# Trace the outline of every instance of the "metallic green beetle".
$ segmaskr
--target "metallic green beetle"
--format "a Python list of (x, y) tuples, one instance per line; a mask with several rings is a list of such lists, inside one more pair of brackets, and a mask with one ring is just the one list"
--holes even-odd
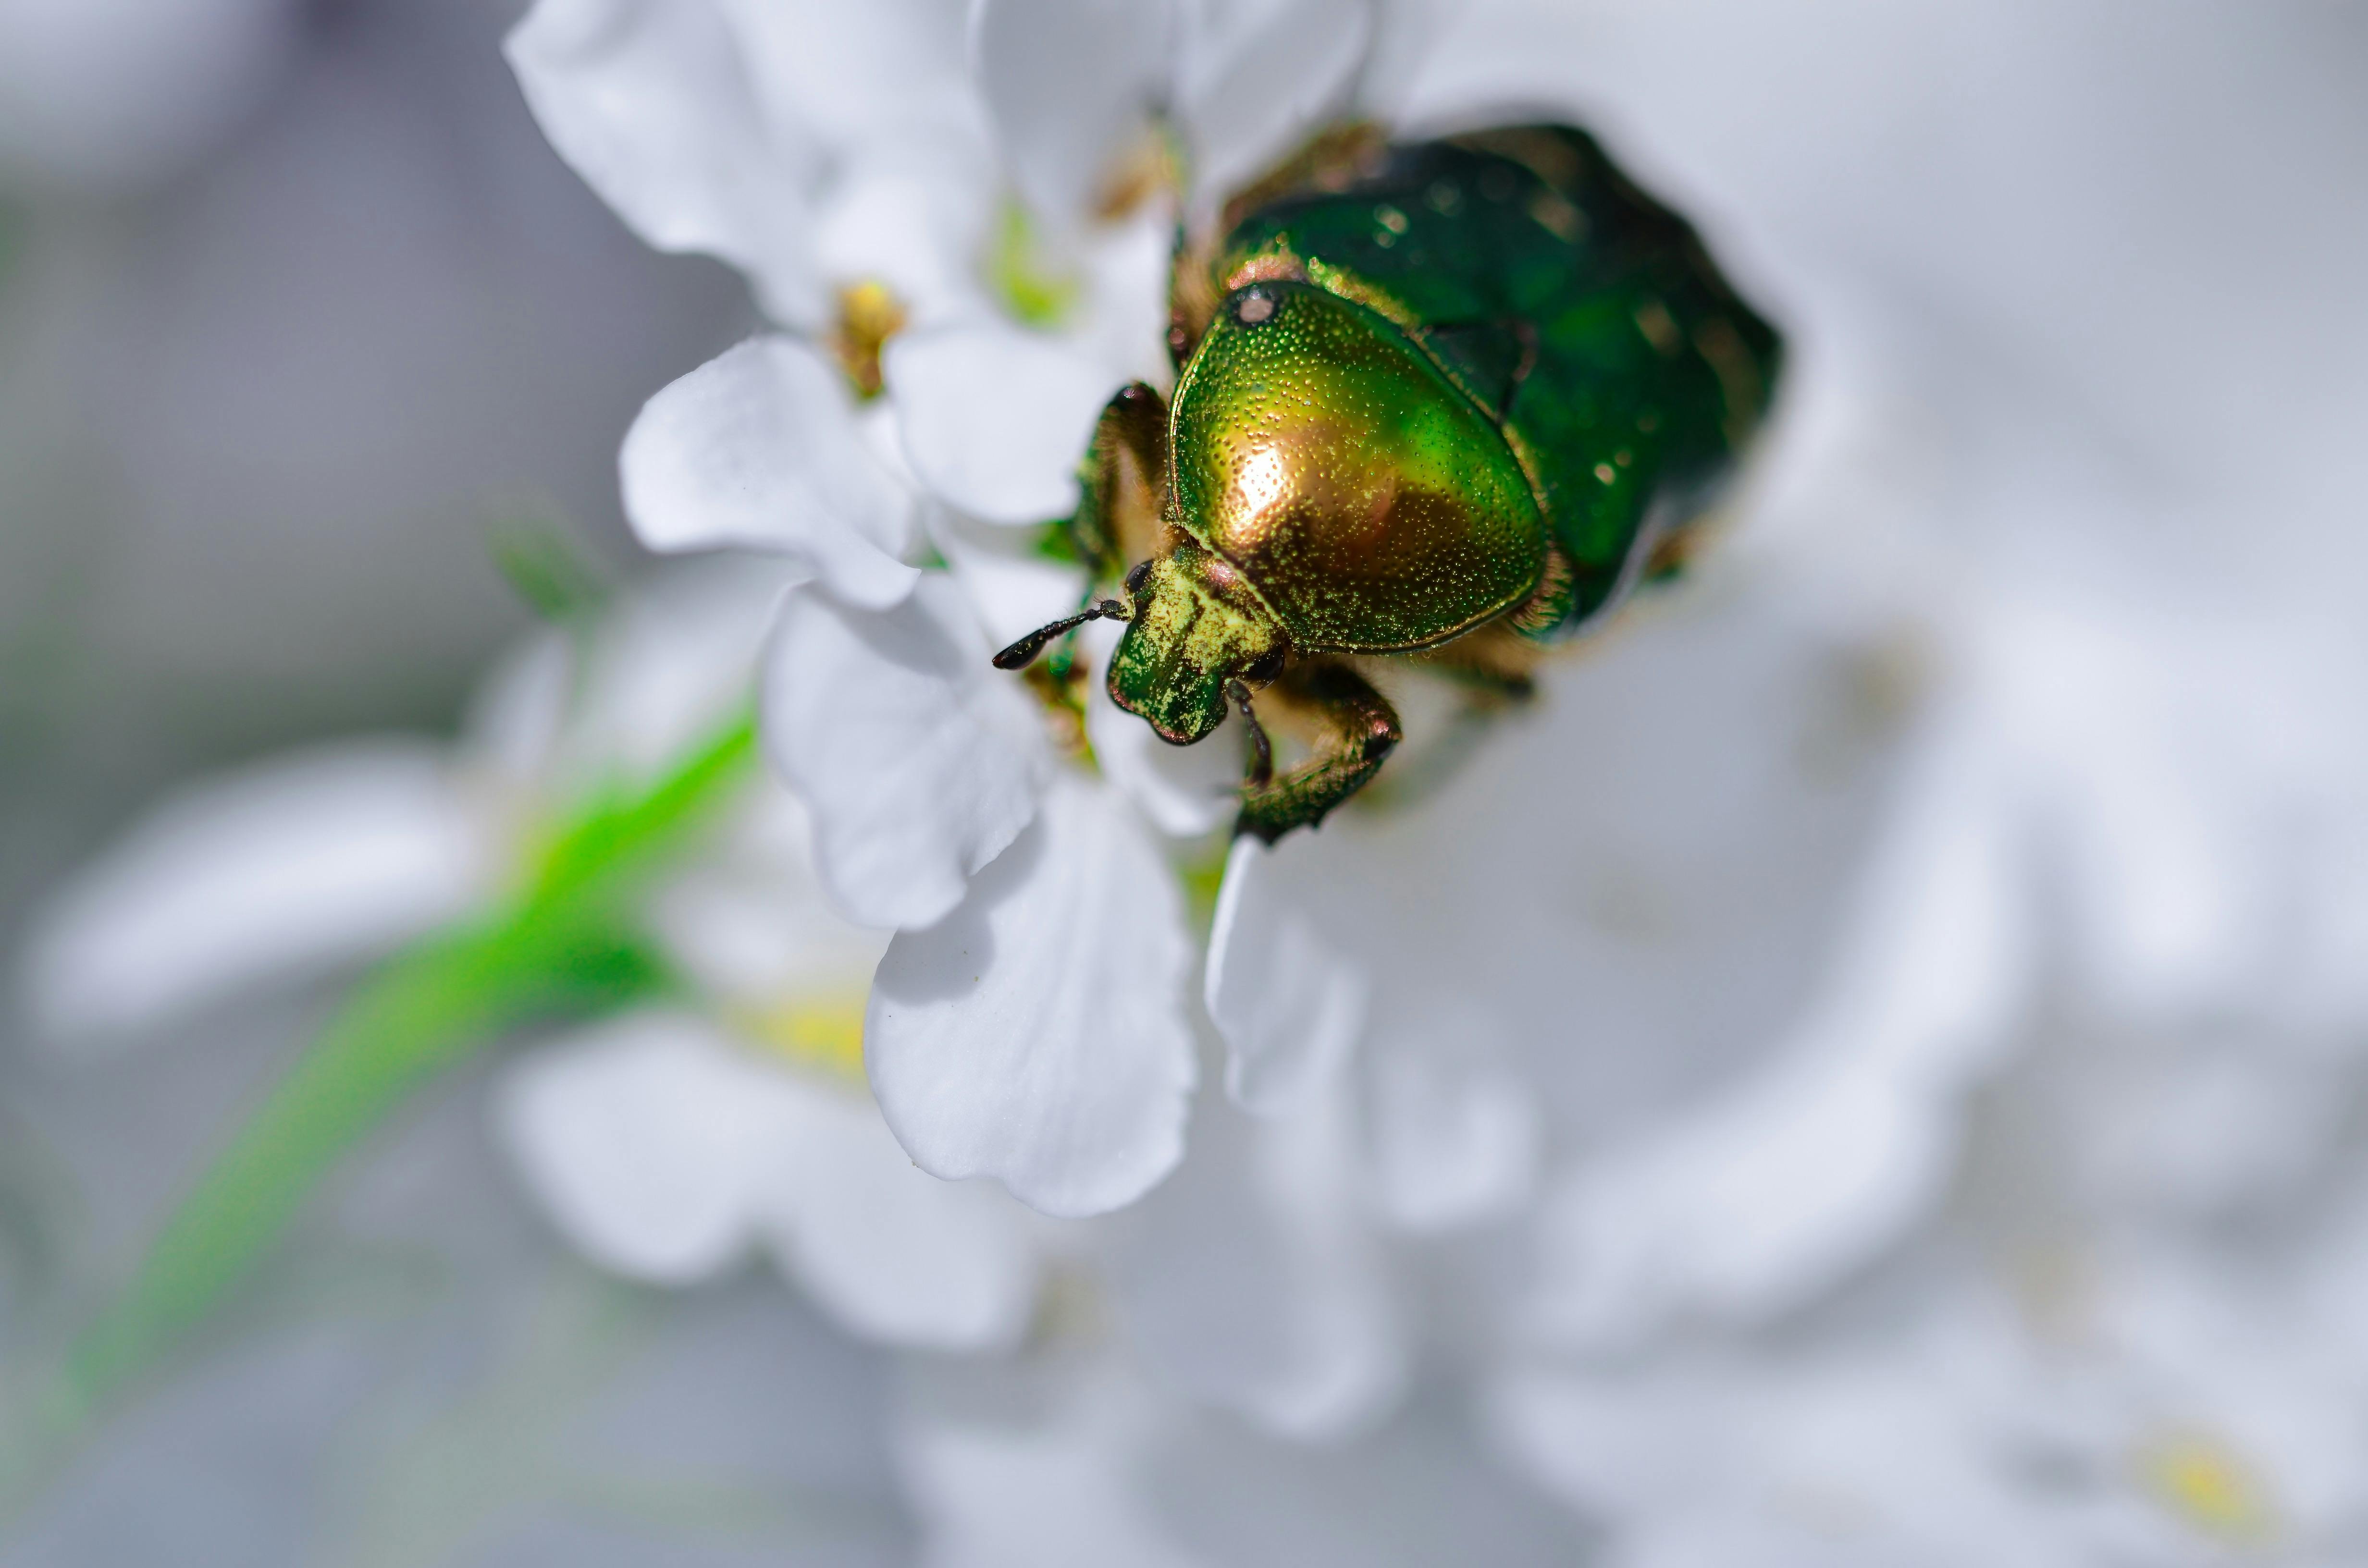
[[(1640, 579), (1675, 569), (1695, 523), (1761, 421), (1782, 362), (1779, 335), (1723, 278), (1689, 224), (1640, 190), (1582, 131), (1536, 124), (1393, 146), (1364, 126), (1332, 131), (1230, 203), (1209, 245), (1178, 247), (1169, 342), (1179, 374), (1171, 407), (1142, 382), (1124, 388), (1104, 411), (1086, 461), (1084, 499), (1069, 528), (1082, 556), (1123, 590), (1005, 648), (995, 663), (1018, 669), (1084, 619), (1129, 621), (1109, 669), (1109, 696), (1175, 744), (1201, 741), (1238, 706), (1255, 747), (1235, 829), (1269, 840), (1320, 819), (1372, 777), (1402, 735), (1396, 714), (1359, 667), (1374, 657), (1413, 656), (1463, 682), (1483, 700), (1525, 696), (1538, 651), (1599, 621)], [(1252, 694), (1310, 754), (1280, 775)]]

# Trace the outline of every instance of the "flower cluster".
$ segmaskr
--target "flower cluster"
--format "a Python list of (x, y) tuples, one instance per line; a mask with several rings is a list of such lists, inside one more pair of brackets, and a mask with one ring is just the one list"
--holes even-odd
[[(1235, 756), (1167, 748), (1099, 697), (1110, 627), (1088, 627), (1069, 678), (998, 674), (988, 652), (1080, 603), (1084, 572), (1052, 547), (1097, 413), (1128, 379), (1162, 380), (1170, 249), (1244, 179), (1330, 121), (1469, 122), (1521, 78), (1412, 71), (1427, 16), (1356, 1), (756, 5), (753, 0), (541, 0), (508, 44), (529, 100), (556, 148), (643, 239), (740, 267), (771, 326), (653, 396), (621, 449), (624, 506), (653, 550), (730, 551), (627, 608), (588, 648), (546, 638), (497, 677), (459, 756), (384, 745), (304, 759), (168, 807), (56, 908), (31, 970), (56, 1032), (133, 1029), (262, 969), (373, 950), (488, 898), (590, 782), (676, 759), (753, 681), (769, 770), (649, 892), (644, 917), (687, 983), (677, 998), (537, 1049), (504, 1076), (499, 1118), (527, 1180), (589, 1256), (644, 1279), (690, 1281), (761, 1245), (848, 1329), (894, 1345), (1010, 1351), (1024, 1415), (911, 1396), (906, 1478), (948, 1560), (1189, 1562), (1168, 1485), (1239, 1496), (1250, 1483), (1193, 1446), (1193, 1406), (1224, 1405), (1281, 1434), (1342, 1440), (1434, 1482), (1369, 1499), (1378, 1513), (1524, 1519), (1509, 1472), (1609, 1528), (1617, 1562), (2194, 1562), (2276, 1539), (2329, 1562), (2368, 1540), (2358, 1430), (2361, 1187), (2346, 1159), (2368, 1006), (2368, 750), (2356, 630), (2095, 564), (2069, 542), (2034, 570), (2029, 490), (1984, 491), (1808, 273), (1799, 371), (1725, 548), (1566, 664), (1468, 762), (1273, 846), (1220, 838)], [(1555, 1561), (1577, 1538), (1551, 1513), (1519, 1550)]]

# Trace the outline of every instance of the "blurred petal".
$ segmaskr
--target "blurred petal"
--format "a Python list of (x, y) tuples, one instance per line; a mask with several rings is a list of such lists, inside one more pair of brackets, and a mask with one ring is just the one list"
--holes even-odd
[(984, 246), (989, 177), (956, 167), (922, 170), (896, 163), (853, 172), (837, 182), (819, 212), (815, 244), (825, 270), (835, 279), (872, 279), (887, 285), (917, 329), (990, 308), (977, 258)]
[(1339, 1094), (1304, 1102), (1287, 1119), (1251, 1119), (1222, 1104), (1202, 1108), (1191, 1161), (1125, 1219), (1111, 1267), (1128, 1335), (1155, 1375), (1190, 1398), (1241, 1411), (1270, 1428), (1303, 1437), (1335, 1437), (1371, 1421), (1398, 1397), (1406, 1369), (1406, 1326), (1391, 1301), (1373, 1241), (1361, 1221)]
[(1163, 1525), (1157, 1500), (1144, 1483), (1144, 1437), (1151, 1415), (1138, 1388), (1104, 1372), (1047, 1411), (1030, 1410), (1019, 1420), (966, 1413), (953, 1418), (909, 1400), (907, 1424), (897, 1443), (905, 1487), (922, 1538), (920, 1562), (930, 1568), (1214, 1568), (1207, 1558), (1175, 1545)]
[(734, 38), (709, 0), (541, 0), (507, 39), (505, 50), (536, 119), (560, 154), (641, 238), (661, 251), (712, 253), (748, 274), (767, 311), (779, 320), (812, 328), (822, 323), (827, 304), (807, 246), (805, 189), (820, 167), (820, 150), (761, 109)]
[(460, 754), (473, 769), (520, 793), (532, 790), (545, 779), (561, 742), (574, 694), (577, 666), (575, 653), (564, 632), (545, 627), (522, 637), (500, 653), (472, 692), (462, 721)]
[(1319, 932), (1312, 916), (1282, 892), (1272, 869), (1277, 852), (1246, 834), (1233, 843), (1210, 941), (1204, 995), (1210, 1015), (1229, 1045), (1226, 1087), (1236, 1102), (1256, 1112), (1270, 1113), (1294, 1103), (1347, 1054), (1363, 1029), (1369, 984), (1363, 971)]
[(973, 67), (1015, 185), (1042, 216), (1063, 227), (1079, 227), (1091, 215), (1117, 162), (1146, 133), (1149, 113), (1164, 100), (1172, 47), (1170, 9), (1164, 0), (981, 0), (973, 16)]
[(712, 1277), (735, 1261), (750, 1244), (780, 1155), (778, 1136), (792, 1089), (780, 1075), (746, 1060), (699, 1020), (672, 1014), (644, 1014), (610, 1022), (526, 1058), (507, 1073), (496, 1102), (500, 1130), (524, 1176), (573, 1244), (601, 1266), (640, 1279), (677, 1286)]
[(973, 324), (902, 335), (889, 344), (883, 360), (884, 380), (897, 409), (912, 469), (930, 493), (960, 510), (987, 521), (1019, 526), (1069, 517), (1078, 502), (1077, 471), (1102, 408), (1118, 388), (1119, 380), (1091, 358), (1042, 335), (998, 324)]
[(913, 927), (935, 924), (961, 901), (971, 875), (1005, 850), (1029, 824), (1049, 758), (1018, 681), (996, 670), (955, 586), (943, 574), (928, 574), (905, 603), (880, 613), (848, 608), (808, 588), (786, 599), (767, 659), (762, 704), (768, 755), (814, 815), (815, 861), (823, 884), (848, 917), (866, 926)]
[(1358, 72), (1372, 41), (1374, 19), (1370, 0), (1212, 0), (1189, 11), (1175, 93), (1193, 156), (1192, 178), (1198, 203), (1209, 209), (1345, 111), (1355, 93)]
[(1076, 611), (1088, 587), (1086, 572), (1077, 565), (1048, 559), (1036, 549), (1036, 540), (1030, 533), (972, 520), (943, 506), (929, 508), (930, 534), (994, 646), (1002, 647), (1040, 627)]
[(620, 771), (644, 778), (662, 773), (745, 716), (755, 693), (760, 656), (782, 590), (796, 579), (793, 568), (777, 560), (707, 559), (680, 564), (618, 603), (589, 639), (580, 639), (582, 670), (564, 740), (562, 761), (575, 769), (569, 784), (586, 778), (609, 785)]
[(850, 6), (836, 0), (719, 0), (718, 8), (741, 42), (749, 79), (774, 119), (809, 126), (836, 149), (882, 142), (921, 142), (932, 150), (978, 137), (985, 129), (965, 73), (962, 6), (956, 4), (885, 3)]
[(812, 860), (810, 815), (794, 793), (769, 777), (749, 790), (744, 802), (702, 846), (701, 852), (655, 892), (646, 917), (675, 968), (715, 998), (764, 1011), (779, 1008), (784, 997), (803, 1006), (836, 997), (850, 999), (850, 1016), (859, 1020), (871, 973), (888, 940), (884, 933), (850, 925), (834, 910), (822, 889)]
[(2238, 629), (2201, 615), (2157, 624), (2111, 605), (2032, 603), (2029, 598), (2004, 606), (1982, 631), (1991, 723), (2013, 749), (2027, 808), (2036, 819), (2075, 916), (2076, 958), (2110, 1007), (2155, 1017), (2242, 1006), (2263, 987), (2276, 960), (2280, 857), (2265, 848), (2298, 825), (2281, 821), (2299, 783), (2335, 772), (2321, 757), (2290, 758), (2295, 731), (2312, 728), (2311, 717), (2292, 713), (2293, 695), (2313, 677), (2308, 663), (2279, 668)]
[(1369, 1142), (1378, 1208), (1392, 1222), (1412, 1233), (1433, 1233), (1497, 1218), (1527, 1199), (1536, 1185), (1542, 1145), (1541, 1107), (1530, 1085), (1496, 1062), (1470, 1059), (1467, 1041), (1489, 1029), (1485, 1021), (1468, 1017), (1417, 1015), (1409, 1020), (1394, 1017), (1368, 1050)]
[(643, 544), (662, 552), (737, 546), (782, 553), (848, 603), (877, 608), (903, 599), (918, 574), (895, 558), (911, 541), (911, 500), (865, 451), (849, 392), (837, 369), (804, 343), (779, 335), (748, 340), (672, 383), (649, 401), (627, 435), (620, 457), (624, 509)]
[(1028, 1324), (1038, 1273), (1023, 1214), (1007, 1195), (985, 1185), (945, 1182), (916, 1167), (888, 1131), (874, 1106), (858, 1094), (801, 1085), (797, 1121), (782, 1149), (792, 1176), (780, 1191), (769, 1230), (786, 1265), (814, 1298), (850, 1330), (877, 1341), (949, 1350), (999, 1348), (1012, 1344)]
[(184, 790), (150, 812), (103, 857), (73, 878), (37, 916), (22, 957), (24, 996), (38, 1026), (60, 1036), (103, 1036), (137, 1031), (252, 983), (373, 955), (464, 912), (487, 891), (494, 855), (437, 745), (390, 739), (350, 743), (294, 755)]
[(867, 1065), (882, 1110), (899, 1140), (923, 1168), (951, 1178), (991, 1174), (1030, 1207), (1057, 1216), (1099, 1213), (1133, 1201), (1177, 1164), (1195, 1065), (1181, 992), (1190, 956), (1172, 874), (1145, 835), (1108, 791), (1062, 775), (1030, 830), (973, 880), (966, 901), (938, 926), (898, 934), (876, 973), (867, 1030)]
[(1891, 1244), (1935, 1199), (1956, 1151), (1961, 1094), (2007, 1043), (2029, 983), (2026, 925), (2000, 796), (1974, 758), (1946, 743), (1927, 749), (1904, 792), (1904, 806), (1869, 869), (1824, 992), (1767, 1067), (1710, 1104), (1578, 1171), (1556, 1199), (1546, 1221), (1546, 1278), (1538, 1322), (1552, 1335), (1623, 1340), (1666, 1317), (1697, 1315), (1750, 1321), (1794, 1307)]

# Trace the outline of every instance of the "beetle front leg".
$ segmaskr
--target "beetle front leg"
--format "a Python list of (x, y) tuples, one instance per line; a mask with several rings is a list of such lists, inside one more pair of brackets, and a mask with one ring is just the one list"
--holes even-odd
[(1345, 665), (1324, 659), (1296, 665), (1268, 688), (1269, 693), (1300, 712), (1314, 729), (1314, 755), (1308, 761), (1282, 774), (1261, 779), (1254, 773), (1245, 787), (1235, 833), (1249, 833), (1270, 844), (1298, 826), (1316, 826), (1330, 811), (1365, 784), (1402, 739), (1402, 732), (1395, 710), (1367, 681)]
[(1099, 419), (1081, 472), (1083, 494), (1071, 528), (1076, 543), (1099, 579), (1114, 579), (1132, 564), (1156, 553), (1165, 528), (1167, 410), (1158, 392), (1138, 381), (1121, 389), (1105, 406)]

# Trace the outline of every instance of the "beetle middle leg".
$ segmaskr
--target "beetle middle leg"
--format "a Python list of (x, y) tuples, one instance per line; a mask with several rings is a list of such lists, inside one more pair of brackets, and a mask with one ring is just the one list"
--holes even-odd
[(1536, 692), (1533, 672), (1543, 658), (1540, 647), (1501, 625), (1491, 625), (1417, 655), (1423, 666), (1455, 684), (1465, 695), (1468, 707), (1486, 714), (1530, 701)]
[(1395, 711), (1375, 688), (1347, 665), (1329, 659), (1314, 659), (1291, 667), (1263, 695), (1290, 710), (1311, 739), (1313, 756), (1295, 768), (1260, 779), (1255, 767), (1246, 783), (1235, 832), (1254, 834), (1269, 844), (1298, 826), (1316, 826), (1330, 811), (1365, 784), (1399, 743), (1403, 733)]
[(1167, 406), (1157, 391), (1138, 381), (1122, 387), (1103, 408), (1083, 464), (1081, 501), (1070, 528), (1079, 551), (1099, 579), (1113, 579), (1131, 563), (1156, 554), (1167, 527), (1164, 517), (1167, 464)]

